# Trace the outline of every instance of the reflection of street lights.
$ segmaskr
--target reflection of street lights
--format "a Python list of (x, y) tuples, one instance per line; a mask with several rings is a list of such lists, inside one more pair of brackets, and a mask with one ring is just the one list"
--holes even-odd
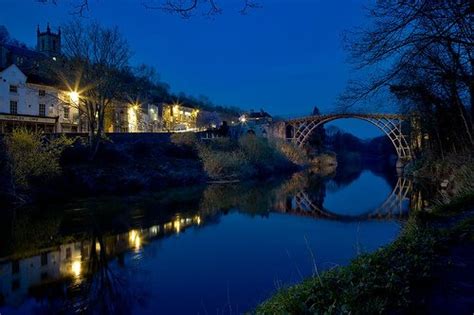
[(81, 262), (78, 260), (74, 261), (73, 260), (71, 267), (72, 272), (75, 277), (79, 277), (81, 274)]

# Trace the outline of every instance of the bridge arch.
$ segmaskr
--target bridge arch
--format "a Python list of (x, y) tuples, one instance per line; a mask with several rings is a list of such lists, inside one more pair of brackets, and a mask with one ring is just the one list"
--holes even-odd
[(376, 208), (360, 215), (343, 215), (335, 213), (313, 202), (305, 190), (301, 190), (295, 194), (295, 204), (287, 209), (287, 213), (298, 215), (342, 221), (360, 221), (378, 219), (390, 219), (400, 217), (404, 215), (404, 202), (410, 200), (410, 194), (412, 190), (412, 181), (406, 178), (399, 177), (392, 191), (383, 203)]
[[(294, 119), (287, 122), (286, 131), (286, 137), (300, 147), (304, 146), (312, 132), (318, 127), (335, 120), (352, 118), (366, 121), (377, 127), (379, 129), (390, 139), (396, 151), (398, 156), (401, 161), (406, 161), (412, 159), (412, 155), (407, 135), (403, 135), (401, 123), (407, 119), (404, 116), (391, 114), (333, 114), (329, 115), (322, 115), (310, 116), (298, 119)], [(288, 135), (288, 126), (292, 126), (293, 131), (294, 129), (293, 137), (289, 138)]]

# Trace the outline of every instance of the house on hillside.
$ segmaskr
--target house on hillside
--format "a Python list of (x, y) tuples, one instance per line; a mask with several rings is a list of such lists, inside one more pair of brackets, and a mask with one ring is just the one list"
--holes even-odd
[(75, 93), (60, 89), (43, 78), (34, 76), (28, 76), (21, 71), (17, 65), (13, 64), (0, 72), (0, 133), (6, 133), (10, 132), (17, 127), (26, 127), (32, 130), (41, 131), (46, 133), (65, 132), (77, 132), (81, 131), (81, 126), (78, 107), (74, 102), (77, 102)]
[(189, 105), (185, 105), (180, 103), (174, 103), (172, 104), (161, 104), (160, 109), (160, 114), (161, 114), (163, 130), (168, 131), (195, 131), (197, 128), (197, 118), (200, 110)]
[(242, 133), (247, 133), (265, 137), (268, 135), (268, 128), (270, 124), (271, 124), (273, 120), (271, 115), (263, 110), (257, 112), (251, 111), (242, 115), (239, 119), (241, 127)]

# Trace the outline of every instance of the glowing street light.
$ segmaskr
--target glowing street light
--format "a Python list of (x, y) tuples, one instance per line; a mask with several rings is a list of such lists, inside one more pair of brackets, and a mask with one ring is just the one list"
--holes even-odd
[(70, 93), (69, 91), (69, 96), (71, 101), (75, 104), (78, 104), (80, 95), (79, 94), (77, 91), (71, 91)]

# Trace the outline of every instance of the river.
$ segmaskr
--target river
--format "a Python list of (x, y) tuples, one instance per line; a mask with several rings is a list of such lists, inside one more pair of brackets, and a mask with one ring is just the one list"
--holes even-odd
[(55, 313), (89, 312), (123, 314), (237, 314), (249, 311), (281, 287), (293, 284), (329, 268), (346, 264), (358, 254), (373, 251), (397, 238), (410, 209), (412, 186), (409, 180), (397, 177), (395, 169), (376, 166), (339, 170), (334, 174), (323, 176), (319, 172), (306, 171), (283, 179), (260, 182), (192, 187), (131, 196), (76, 200), (57, 205), (17, 210), (15, 215), (2, 223), (0, 262), (0, 314)]

